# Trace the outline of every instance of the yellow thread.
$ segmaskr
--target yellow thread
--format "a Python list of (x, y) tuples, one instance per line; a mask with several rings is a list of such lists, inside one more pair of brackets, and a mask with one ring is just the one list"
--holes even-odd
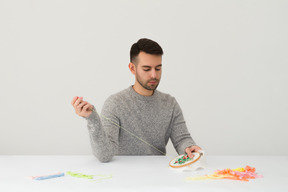
[(235, 168), (237, 169), (232, 169), (232, 171), (236, 171), (243, 172), (245, 171), (245, 168)]

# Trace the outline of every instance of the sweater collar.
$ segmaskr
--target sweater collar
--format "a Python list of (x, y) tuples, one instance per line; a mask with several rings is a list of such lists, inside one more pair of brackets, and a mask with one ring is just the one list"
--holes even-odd
[(157, 89), (156, 91), (155, 89), (153, 95), (149, 96), (144, 96), (138, 93), (133, 89), (133, 85), (131, 86), (130, 86), (128, 90), (129, 90), (130, 94), (135, 98), (146, 101), (150, 101), (155, 99), (157, 97), (158, 93)]

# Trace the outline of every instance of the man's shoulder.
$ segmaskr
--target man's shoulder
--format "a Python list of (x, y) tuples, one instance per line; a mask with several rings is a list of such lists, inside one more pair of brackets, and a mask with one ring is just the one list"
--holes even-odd
[(160, 91), (157, 90), (158, 97), (163, 101), (166, 102), (176, 102), (176, 101), (175, 97), (168, 93), (167, 93)]

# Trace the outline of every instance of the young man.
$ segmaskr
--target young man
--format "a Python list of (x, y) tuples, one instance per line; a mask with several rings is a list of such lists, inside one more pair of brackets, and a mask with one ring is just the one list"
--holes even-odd
[(186, 153), (192, 158), (192, 152), (199, 151), (201, 148), (195, 144), (187, 129), (181, 109), (174, 97), (156, 90), (161, 78), (162, 70), (162, 59), (163, 51), (159, 44), (152, 40), (143, 38), (132, 45), (130, 52), (130, 59), (129, 68), (132, 74), (136, 76), (134, 85), (122, 91), (111, 96), (105, 101), (100, 118), (93, 106), (81, 97), (74, 97), (71, 103), (75, 109), (76, 114), (87, 119), (91, 143), (94, 155), (102, 162), (107, 162), (111, 160), (114, 155), (165, 155), (166, 151), (165, 146), (170, 138), (178, 154)]

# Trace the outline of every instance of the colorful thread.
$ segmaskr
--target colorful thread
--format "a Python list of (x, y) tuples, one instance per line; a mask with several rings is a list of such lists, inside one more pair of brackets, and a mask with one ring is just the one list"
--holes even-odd
[(176, 160), (174, 163), (175, 164), (180, 164), (178, 165), (184, 164), (192, 159), (187, 155), (186, 154)]
[(37, 180), (43, 180), (55, 178), (65, 176), (65, 174), (63, 173), (59, 173), (55, 174), (47, 175), (39, 176), (35, 176), (31, 177), (32, 179)]
[[(68, 172), (67, 170), (66, 175), (70, 175), (70, 176), (79, 178), (90, 179), (94, 181), (100, 181), (106, 179), (111, 179), (112, 177), (112, 175), (88, 175), (80, 173), (73, 172), (69, 171)], [(43, 180), (55, 178), (65, 176), (65, 174), (60, 172), (58, 173), (49, 175), (37, 176), (32, 176), (31, 178), (34, 180)]]
[[(94, 181), (100, 181), (105, 179), (109, 179), (112, 178), (112, 175), (88, 175), (80, 173), (78, 173), (69, 171), (65, 174), (72, 176), (73, 177), (81, 178), (90, 179), (94, 179)], [(96, 177), (102, 177), (100, 178), (94, 178)]]
[(82, 178), (89, 179), (93, 179), (93, 175), (87, 175), (79, 173), (75, 173), (74, 171), (74, 173), (69, 171), (67, 172), (66, 173), (66, 174), (72, 176), (73, 177)]
[(112, 175), (93, 175), (99, 177), (100, 177), (102, 178), (98, 178), (94, 181), (99, 181), (107, 179), (111, 179), (112, 177)]
[(199, 180), (216, 179), (229, 179), (243, 181), (249, 181), (249, 179), (261, 178), (263, 177), (262, 175), (258, 175), (255, 173), (256, 169), (247, 165), (245, 168), (229, 169), (230, 168), (215, 171), (213, 174), (209, 175), (202, 176), (198, 177), (187, 177), (186, 180)]

